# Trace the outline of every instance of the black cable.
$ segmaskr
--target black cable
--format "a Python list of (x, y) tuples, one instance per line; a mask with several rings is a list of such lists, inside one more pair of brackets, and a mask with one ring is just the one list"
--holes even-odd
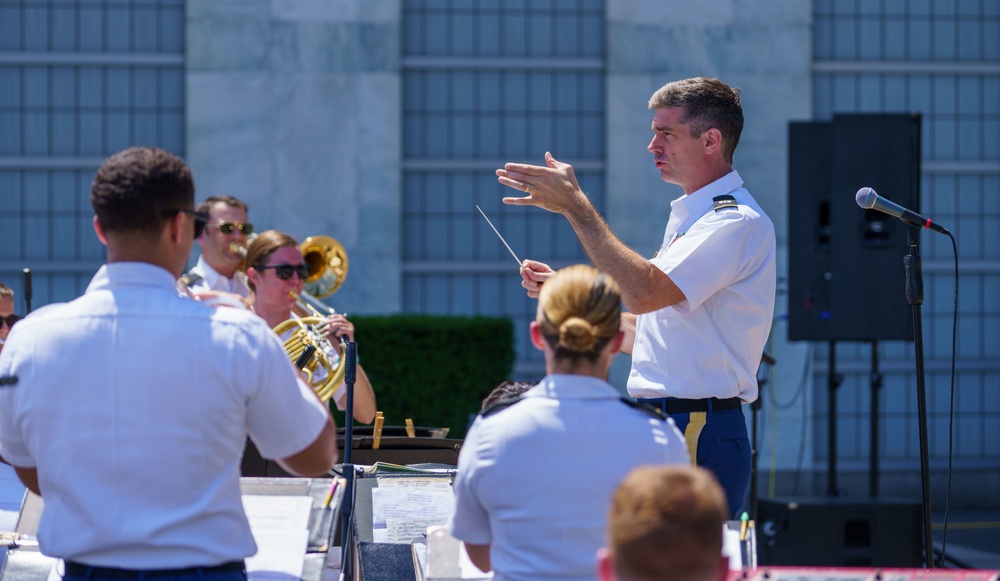
[(948, 440), (948, 453), (947, 486), (944, 520), (944, 532), (939, 564), (943, 564), (946, 559), (946, 551), (952, 481), (953, 447), (953, 434), (956, 364), (958, 303), (959, 293), (959, 275), (957, 245), (955, 237), (948, 233), (953, 246), (954, 262), (955, 292), (953, 318), (952, 345), (950, 389)]
[(775, 393), (775, 389), (768, 390), (768, 397), (773, 407), (778, 411), (786, 411), (792, 408), (805, 389), (805, 384), (811, 369), (813, 343), (809, 341), (809, 346), (806, 359), (798, 386), (788, 402), (784, 403), (778, 402)]

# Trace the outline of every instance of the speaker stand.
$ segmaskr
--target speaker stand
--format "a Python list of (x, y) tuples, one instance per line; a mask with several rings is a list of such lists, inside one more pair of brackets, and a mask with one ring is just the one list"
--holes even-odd
[(915, 353), (915, 369), (917, 385), (918, 420), (924, 533), (924, 548), (926, 569), (934, 568), (931, 520), (931, 505), (929, 483), (928, 437), (926, 396), (924, 376), (924, 364), (921, 307), (924, 301), (921, 259), (919, 255), (919, 227), (908, 226), (909, 254), (903, 258), (906, 275), (906, 299), (911, 306)]
[(879, 341), (875, 339), (872, 343), (872, 367), (870, 377), (870, 451), (869, 484), (869, 495), (873, 498), (878, 497), (879, 479), (879, 425), (880, 393), (883, 383), (883, 378), (879, 366)]
[(843, 375), (836, 373), (836, 341), (830, 340), (828, 344), (828, 408), (829, 412), (828, 433), (828, 471), (827, 496), (838, 496), (836, 461), (837, 455), (837, 435), (836, 392), (843, 379)]

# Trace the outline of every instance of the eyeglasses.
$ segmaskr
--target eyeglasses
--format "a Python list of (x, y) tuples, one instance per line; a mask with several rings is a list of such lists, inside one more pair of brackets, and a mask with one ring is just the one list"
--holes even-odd
[(11, 327), (22, 318), (18, 315), (14, 314), (4, 316), (0, 315), (0, 322), (6, 323), (7, 327)]
[(297, 274), (300, 280), (305, 280), (310, 273), (310, 268), (308, 264), (304, 263), (295, 265), (284, 263), (282, 264), (270, 265), (255, 267), (259, 270), (274, 269), (277, 277), (282, 280), (290, 280), (293, 274)]
[(200, 237), (204, 230), (208, 221), (209, 217), (207, 213), (188, 209), (174, 209), (170, 210), (165, 210), (162, 212), (162, 216), (167, 217), (171, 217), (179, 212), (194, 217), (194, 238), (196, 239)]
[(249, 223), (243, 223), (232, 221), (220, 221), (211, 227), (217, 228), (222, 235), (227, 235), (233, 234), (238, 229), (243, 235), (248, 236), (253, 233), (253, 224)]

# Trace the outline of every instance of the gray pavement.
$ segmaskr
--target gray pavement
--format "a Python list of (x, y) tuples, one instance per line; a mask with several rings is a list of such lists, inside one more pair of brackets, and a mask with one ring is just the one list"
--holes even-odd
[[(948, 524), (946, 555), (948, 561), (945, 565), (949, 567), (957, 566), (978, 569), (989, 569), (1000, 570), (1000, 509), (962, 509), (951, 511)], [(940, 551), (944, 540), (944, 512), (935, 512), (932, 516), (932, 534), (936, 551)]]

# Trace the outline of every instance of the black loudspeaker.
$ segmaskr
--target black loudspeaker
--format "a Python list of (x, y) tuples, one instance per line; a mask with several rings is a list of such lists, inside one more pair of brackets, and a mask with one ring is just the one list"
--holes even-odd
[(912, 340), (911, 306), (906, 302), (903, 258), (908, 252), (907, 224), (886, 214), (858, 207), (855, 198), (856, 190), (869, 185), (882, 196), (919, 213), (920, 116), (911, 114), (835, 115), (830, 122), (790, 123), (789, 135), (789, 340)]
[(831, 296), (832, 290), (830, 189), (833, 140), (833, 125), (828, 122), (801, 123), (789, 124), (789, 309), (789, 340), (828, 340), (833, 338), (830, 325)]
[(798, 497), (786, 498), (760, 499), (758, 504), (757, 533), (758, 564), (762, 565), (842, 567), (918, 567), (922, 565), (921, 509), (920, 502), (891, 498)]

